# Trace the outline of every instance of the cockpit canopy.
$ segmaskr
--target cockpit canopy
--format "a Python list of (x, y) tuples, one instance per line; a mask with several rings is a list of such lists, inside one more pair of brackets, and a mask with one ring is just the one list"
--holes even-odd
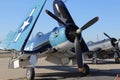
[(38, 31), (37, 36), (42, 37), (44, 34), (45, 33), (39, 32)]

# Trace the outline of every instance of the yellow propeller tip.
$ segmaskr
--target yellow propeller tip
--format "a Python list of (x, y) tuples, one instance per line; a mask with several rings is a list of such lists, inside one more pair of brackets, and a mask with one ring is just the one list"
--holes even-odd
[(79, 68), (77, 69), (81, 72), (83, 72), (83, 68)]

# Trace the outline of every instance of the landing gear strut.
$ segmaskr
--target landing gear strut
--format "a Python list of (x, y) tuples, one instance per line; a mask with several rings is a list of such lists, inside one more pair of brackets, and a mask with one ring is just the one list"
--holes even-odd
[(27, 80), (34, 80), (35, 75), (35, 71), (33, 67), (28, 67), (30, 68), (27, 68), (26, 72), (26, 76)]
[(95, 52), (93, 55), (92, 62), (93, 64), (97, 64), (97, 54)]
[(115, 61), (115, 63), (120, 63), (120, 53), (118, 52), (117, 51), (114, 55)]
[(115, 58), (115, 63), (120, 63), (120, 58)]

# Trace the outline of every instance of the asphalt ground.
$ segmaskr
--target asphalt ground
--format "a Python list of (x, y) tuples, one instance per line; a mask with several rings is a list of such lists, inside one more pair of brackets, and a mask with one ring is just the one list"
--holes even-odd
[[(84, 77), (80, 77), (80, 75), (77, 69), (77, 67), (73, 66), (58, 66), (56, 65), (45, 61), (44, 58), (38, 60), (38, 63), (35, 70), (36, 72), (35, 77), (36, 75), (35, 80), (118, 80), (116, 78), (117, 73), (119, 77), (120, 75), (120, 64), (116, 64), (114, 63), (114, 59), (110, 59), (102, 61), (99, 61), (99, 64), (94, 65), (89, 61), (86, 62), (89, 66), (91, 70), (90, 69), (90, 74)], [(9, 58), (0, 58), (0, 80), (24, 80), (25, 78), (26, 70), (24, 69), (8, 69), (8, 66)], [(119, 79), (120, 80), (120, 76)]]

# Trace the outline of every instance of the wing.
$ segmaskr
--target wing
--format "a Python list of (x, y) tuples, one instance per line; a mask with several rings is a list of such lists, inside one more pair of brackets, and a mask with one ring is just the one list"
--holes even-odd
[(22, 23), (17, 30), (14, 35), (14, 36), (7, 47), (7, 49), (14, 49), (19, 51), (24, 50), (24, 48), (27, 42), (34, 27), (41, 12), (46, 1), (47, 0), (38, 0), (34, 6), (33, 7), (31, 11), (30, 12), (23, 21)]

